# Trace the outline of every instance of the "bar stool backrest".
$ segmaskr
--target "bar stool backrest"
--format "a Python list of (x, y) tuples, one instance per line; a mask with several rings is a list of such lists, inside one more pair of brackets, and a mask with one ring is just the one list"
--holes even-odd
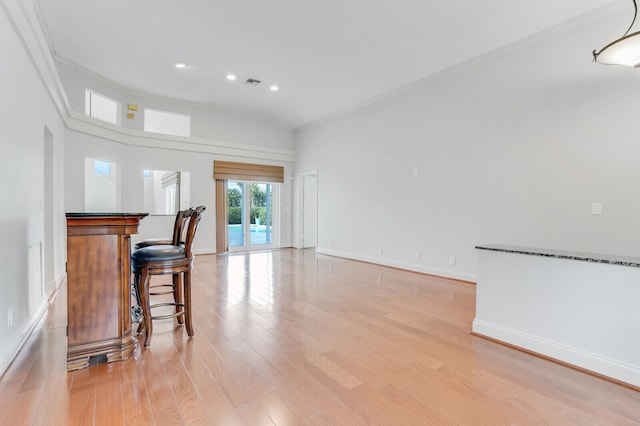
[(184, 249), (185, 247), (185, 256), (188, 258), (192, 256), (192, 246), (194, 237), (199, 223), (203, 213), (206, 208), (205, 206), (200, 206), (190, 209), (186, 215), (188, 215), (188, 223), (185, 242)]
[(176, 215), (173, 232), (172, 241), (172, 245), (179, 246), (185, 243), (186, 239), (185, 236), (186, 228), (185, 226), (193, 210), (194, 209), (190, 209), (179, 211)]

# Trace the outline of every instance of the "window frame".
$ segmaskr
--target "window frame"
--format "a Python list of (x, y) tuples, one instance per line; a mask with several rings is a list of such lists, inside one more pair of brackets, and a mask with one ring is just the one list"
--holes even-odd
[[(144, 108), (143, 113), (143, 130), (148, 133), (153, 133), (171, 136), (186, 137), (188, 138), (191, 137), (191, 115), (178, 113), (150, 108)], [(183, 132), (171, 132), (163, 131), (160, 129), (149, 129), (150, 123), (148, 120), (149, 115), (153, 115), (154, 114), (164, 114), (168, 116), (182, 119), (186, 117), (188, 126), (186, 129), (186, 134)]]
[[(120, 126), (121, 122), (121, 103), (115, 99), (109, 97), (92, 89), (86, 88), (85, 91), (85, 116), (98, 120), (102, 122)], [(92, 115), (93, 108), (94, 104), (94, 99), (101, 99), (111, 102), (115, 104), (115, 121), (107, 120), (98, 116)]]

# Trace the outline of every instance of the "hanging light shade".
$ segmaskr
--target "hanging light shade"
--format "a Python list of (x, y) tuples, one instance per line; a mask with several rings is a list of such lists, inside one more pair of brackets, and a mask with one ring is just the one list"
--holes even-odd
[(633, 0), (634, 8), (634, 16), (631, 24), (623, 36), (607, 45), (599, 51), (594, 50), (593, 55), (594, 61), (601, 64), (612, 65), (624, 65), (637, 68), (640, 68), (640, 31), (628, 34), (635, 22), (637, 15), (637, 7), (636, 0)]

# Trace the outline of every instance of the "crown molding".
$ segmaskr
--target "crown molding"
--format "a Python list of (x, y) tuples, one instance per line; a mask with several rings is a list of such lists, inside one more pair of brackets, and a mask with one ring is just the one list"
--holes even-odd
[(289, 162), (293, 162), (295, 157), (294, 151), (271, 148), (252, 145), (246, 145), (206, 139), (158, 134), (129, 129), (103, 122), (76, 112), (71, 111), (67, 121), (67, 128), (73, 131), (99, 137), (125, 145), (212, 154), (243, 158)]
[(30, 11), (26, 8), (25, 3), (19, 0), (0, 0), (0, 5), (21, 41), (36, 70), (48, 92), (58, 111), (62, 120), (66, 122), (70, 111), (70, 105), (48, 46), (45, 35), (39, 22), (35, 8)]

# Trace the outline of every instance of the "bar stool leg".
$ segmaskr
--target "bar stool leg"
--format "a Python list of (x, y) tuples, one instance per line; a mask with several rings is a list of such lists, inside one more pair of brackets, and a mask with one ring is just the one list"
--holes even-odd
[(191, 304), (191, 268), (190, 268), (184, 272), (184, 304), (185, 322), (187, 333), (189, 337), (193, 337), (194, 333), (192, 325)]
[(143, 310), (144, 336), (145, 334), (144, 343), (144, 348), (149, 348), (150, 344), (152, 332), (152, 322), (150, 305), (149, 284), (149, 279), (150, 277), (148, 267), (143, 267), (140, 273), (139, 284), (139, 293)]
[(184, 303), (183, 300), (183, 291), (182, 282), (181, 278), (182, 278), (180, 273), (172, 274), (174, 301), (176, 304), (175, 308), (176, 314), (182, 312), (183, 312), (183, 315), (178, 316), (176, 317), (177, 321), (180, 325), (184, 323), (184, 311), (184, 307), (179, 305)]

